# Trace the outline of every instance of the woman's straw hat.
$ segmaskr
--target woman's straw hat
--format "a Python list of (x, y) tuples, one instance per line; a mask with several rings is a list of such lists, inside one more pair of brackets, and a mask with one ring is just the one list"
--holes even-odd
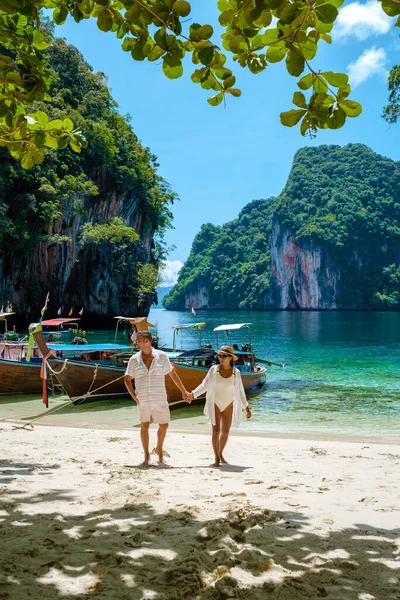
[(227, 354), (231, 355), (232, 359), (235, 361), (239, 360), (238, 359), (238, 358), (235, 354), (235, 352), (233, 348), (229, 346), (221, 346), (220, 350), (216, 351), (217, 354)]

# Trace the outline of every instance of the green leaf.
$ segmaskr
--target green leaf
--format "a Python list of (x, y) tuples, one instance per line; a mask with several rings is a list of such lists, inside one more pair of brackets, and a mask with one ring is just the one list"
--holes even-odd
[(382, 0), (382, 8), (383, 10), (387, 15), (392, 17), (400, 14), (400, 6), (399, 2), (396, 2), (392, 0)]
[(304, 110), (297, 110), (293, 109), (288, 111), (280, 113), (280, 120), (282, 124), (288, 127), (291, 127), (295, 126), (306, 113), (308, 111)]
[(50, 44), (46, 42), (44, 37), (41, 31), (37, 30), (34, 30), (33, 35), (33, 44), (36, 48), (41, 49), (46, 49), (48, 48)]
[(57, 139), (52, 136), (48, 133), (46, 133), (45, 141), (45, 145), (55, 150), (59, 149), (58, 148)]
[(67, 146), (69, 142), (69, 137), (66, 135), (64, 135), (57, 139), (58, 150), (59, 149), (65, 149)]
[(326, 72), (322, 72), (321, 74), (328, 82), (331, 85), (339, 88), (347, 85), (349, 81), (349, 79), (348, 75), (342, 73)]
[(206, 65), (206, 66), (210, 65), (214, 57), (214, 47), (212, 46), (208, 46), (204, 48), (203, 48), (198, 52), (198, 56), (202, 64)]
[(165, 52), (165, 50), (159, 46), (155, 44), (148, 56), (148, 60), (151, 61), (155, 61), (159, 59)]
[(314, 83), (314, 89), (315, 93), (323, 93), (325, 94), (327, 92), (328, 88), (326, 81), (319, 75), (320, 76), (315, 76)]
[(217, 95), (209, 98), (208, 97), (207, 101), (211, 106), (215, 106), (219, 105), (222, 101), (224, 96), (224, 93), (222, 92)]
[(226, 78), (223, 83), (225, 89), (231, 87), (235, 84), (236, 80), (236, 77), (232, 75)]
[(46, 137), (46, 133), (43, 131), (37, 131), (34, 135), (34, 141), (35, 145), (39, 148), (42, 148), (45, 144)]
[(308, 90), (306, 89), (312, 88), (311, 87), (313, 83), (313, 75), (314, 74), (310, 73), (301, 78), (297, 83), (298, 87), (303, 90)]
[(108, 10), (106, 10), (108, 9), (104, 10), (98, 15), (97, 24), (98, 27), (101, 31), (106, 32), (110, 31), (113, 25), (113, 20)]
[(316, 7), (316, 13), (319, 20), (323, 23), (327, 23), (329, 24), (334, 23), (338, 15), (338, 11), (336, 7), (331, 4), (324, 4), (321, 6)]
[(213, 33), (214, 33), (213, 28), (209, 25), (204, 25), (202, 26), (197, 23), (190, 25), (189, 32), (189, 36), (192, 41), (198, 41), (207, 40), (212, 37)]
[(272, 45), (267, 49), (266, 56), (267, 61), (271, 63), (276, 63), (281, 61), (285, 57), (287, 50), (285, 43), (281, 41), (277, 43)]
[(74, 125), (71, 119), (67, 118), (64, 118), (62, 122), (63, 128), (67, 130), (68, 131), (72, 131), (74, 127)]
[(268, 45), (272, 44), (278, 41), (279, 37), (278, 33), (278, 29), (274, 28), (276, 29), (267, 29), (265, 33), (261, 36), (263, 44)]
[(57, 119), (49, 122), (48, 123), (46, 126), (46, 130), (58, 130), (62, 129), (63, 125), (63, 121), (59, 119)]
[(288, 53), (286, 60), (286, 64), (287, 70), (289, 74), (294, 76), (298, 76), (304, 71), (304, 67), (305, 63), (304, 59), (293, 47)]
[(79, 153), (81, 152), (81, 148), (79, 144), (78, 144), (72, 139), (70, 139), (70, 146), (73, 151)]
[(41, 125), (44, 128), (48, 128), (46, 127), (49, 122), (49, 118), (47, 114), (45, 112), (41, 111), (37, 111), (33, 115), (37, 123)]
[(328, 117), (327, 124), (330, 129), (337, 129), (341, 128), (344, 124), (346, 120), (346, 114), (344, 110), (342, 108), (338, 107), (337, 109), (332, 111), (331, 115)]
[(302, 92), (294, 92), (293, 99), (294, 100), (292, 100), (295, 105), (301, 108), (307, 108), (306, 100)]
[(60, 25), (64, 24), (68, 16), (68, 10), (66, 6), (61, 6), (60, 8), (56, 8), (53, 12), (53, 20), (55, 24)]
[(179, 15), (177, 16), (185, 17), (189, 15), (191, 11), (191, 8), (190, 3), (184, 0), (177, 0), (173, 3), (172, 7), (172, 11), (173, 13)]
[(222, 12), (226, 10), (232, 9), (236, 7), (236, 1), (234, 0), (218, 0), (217, 5), (219, 11)]
[(229, 93), (233, 96), (236, 97), (240, 97), (241, 95), (241, 90), (237, 88), (230, 88), (226, 91)]
[(340, 107), (341, 107), (348, 117), (355, 117), (359, 116), (362, 112), (362, 105), (357, 102), (349, 100), (342, 100), (338, 103)]
[(12, 83), (14, 85), (22, 85), (22, 80), (19, 74), (15, 72), (8, 72), (5, 78), (5, 79), (8, 83)]
[(176, 79), (182, 76), (183, 72), (183, 68), (182, 63), (180, 59), (169, 54), (167, 54), (163, 60), (163, 71), (167, 78), (172, 79)]
[(268, 65), (264, 56), (258, 56), (250, 55), (247, 61), (247, 65), (249, 69), (253, 74), (257, 74), (261, 72), (266, 69)]
[(22, 157), (21, 162), (21, 166), (25, 169), (29, 169), (33, 167), (34, 163), (33, 159), (31, 155), (32, 154), (26, 154)]

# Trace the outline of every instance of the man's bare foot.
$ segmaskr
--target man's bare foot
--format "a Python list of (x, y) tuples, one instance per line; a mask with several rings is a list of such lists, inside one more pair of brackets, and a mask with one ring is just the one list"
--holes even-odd
[(146, 466), (150, 466), (151, 460), (150, 455), (149, 455), (147, 456), (146, 456), (141, 464), (141, 466), (148, 467)]
[(154, 448), (152, 452), (152, 454), (153, 454), (157, 455), (158, 459), (158, 464), (164, 464), (166, 465), (168, 463), (165, 463), (164, 456), (168, 456), (169, 458), (169, 454), (164, 450), (159, 450), (158, 448)]
[(212, 467), (220, 467), (220, 460), (218, 459), (216, 459), (214, 463), (213, 462)]

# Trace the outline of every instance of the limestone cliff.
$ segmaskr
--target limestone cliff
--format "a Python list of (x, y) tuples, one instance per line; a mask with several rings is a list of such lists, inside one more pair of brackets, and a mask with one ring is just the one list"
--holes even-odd
[(338, 309), (337, 300), (340, 289), (341, 273), (328, 248), (309, 240), (300, 242), (296, 239), (291, 231), (280, 224), (279, 220), (275, 217), (272, 228), (270, 289), (265, 296), (263, 304), (265, 308), (280, 309)]
[(22, 325), (38, 319), (47, 293), (51, 292), (46, 317), (54, 316), (61, 305), (64, 317), (72, 307), (74, 317), (83, 306), (85, 326), (103, 327), (111, 324), (114, 316), (119, 314), (146, 315), (155, 296), (157, 265), (163, 254), (161, 246), (155, 248), (154, 235), (167, 228), (172, 217), (168, 206), (175, 198), (167, 183), (160, 177), (156, 158), (138, 139), (130, 123), (130, 117), (121, 116), (106, 84), (104, 74), (94, 72), (76, 48), (57, 38), (44, 53), (47, 68), (51, 74), (50, 102), (35, 108), (45, 110), (51, 119), (69, 118), (85, 134), (88, 144), (79, 154), (64, 146), (56, 150), (46, 150), (45, 160), (28, 171), (24, 170), (4, 148), (0, 148), (0, 305), (11, 302)]
[[(60, 305), (64, 307), (63, 317), (73, 308), (74, 316), (84, 307), (85, 325), (108, 325), (112, 323), (112, 317), (120, 314), (147, 315), (153, 298), (150, 293), (139, 302), (134, 292), (137, 287), (137, 263), (147, 263), (152, 261), (153, 231), (143, 227), (143, 218), (133, 197), (118, 197), (114, 195), (111, 200), (83, 199), (84, 212), (78, 215), (71, 212), (61, 215), (57, 222), (46, 228), (45, 233), (53, 238), (64, 236), (69, 239), (60, 243), (40, 241), (25, 253), (22, 261), (16, 259), (6, 248), (0, 260), (0, 285), (4, 301), (10, 301), (23, 322), (27, 322), (38, 319), (47, 291), (50, 291), (50, 300), (46, 316), (54, 316)], [(80, 237), (82, 227), (86, 222), (104, 223), (115, 217), (121, 217), (128, 226), (133, 227), (140, 237), (135, 243), (126, 244), (122, 252), (120, 246), (106, 240), (96, 243), (83, 243)]]
[(303, 148), (296, 153), (287, 183), (278, 198), (252, 202), (242, 209), (237, 219), (218, 228), (210, 224), (204, 226), (194, 240), (191, 253), (180, 273), (178, 282), (164, 301), (165, 308), (175, 309), (206, 305), (212, 309), (247, 309), (322, 310), (353, 309), (400, 310), (400, 169), (398, 163), (375, 153), (363, 144), (350, 144), (344, 147), (328, 146)]

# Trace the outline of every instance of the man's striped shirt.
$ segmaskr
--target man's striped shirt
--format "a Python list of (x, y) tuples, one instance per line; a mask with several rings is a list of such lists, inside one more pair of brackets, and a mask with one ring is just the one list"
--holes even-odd
[(149, 371), (143, 361), (141, 351), (133, 355), (129, 360), (125, 374), (132, 377), (135, 381), (135, 391), (141, 405), (148, 404), (163, 404), (167, 401), (167, 397), (165, 381), (165, 376), (172, 371), (172, 367), (167, 355), (163, 352), (152, 348), (152, 355), (153, 359)]

